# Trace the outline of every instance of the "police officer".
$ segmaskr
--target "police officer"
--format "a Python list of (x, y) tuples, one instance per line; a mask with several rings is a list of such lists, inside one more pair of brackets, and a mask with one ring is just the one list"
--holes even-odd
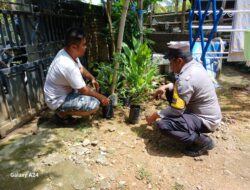
[(214, 148), (214, 142), (210, 137), (204, 134), (205, 133), (213, 132), (218, 127), (222, 117), (221, 112), (214, 86), (211, 80), (203, 66), (192, 58), (189, 45), (180, 42), (168, 47), (168, 58), (170, 61), (170, 68), (175, 74), (176, 78), (175, 82), (159, 87), (155, 93), (155, 98), (159, 99), (164, 93), (169, 92), (173, 94), (171, 99), (170, 106), (163, 110), (154, 113), (146, 117), (146, 119), (149, 125), (153, 124), (158, 119), (159, 119), (156, 123), (159, 128), (165, 135), (169, 136), (186, 145), (184, 152), (186, 155), (194, 157), (199, 156)]

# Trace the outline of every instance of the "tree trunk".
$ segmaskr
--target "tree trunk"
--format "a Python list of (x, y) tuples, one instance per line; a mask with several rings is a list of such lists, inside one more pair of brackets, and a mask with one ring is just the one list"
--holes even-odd
[[(140, 36), (140, 41), (143, 42), (143, 12), (139, 12), (139, 22)], [(139, 11), (143, 11), (143, 0), (138, 0), (139, 10)]]
[(112, 57), (115, 52), (115, 42), (113, 30), (112, 25), (111, 10), (112, 4), (112, 0), (108, 0), (106, 5), (105, 6), (106, 16), (107, 14), (109, 28), (110, 32), (111, 39), (112, 55), (111, 55)]
[(184, 33), (185, 25), (185, 19), (186, 5), (186, 0), (183, 0), (182, 8), (182, 12), (181, 27), (181, 32)]
[(177, 16), (178, 18), (177, 12), (178, 14), (178, 8), (179, 0), (175, 0), (175, 14), (176, 12), (175, 18), (175, 22), (177, 22)]
[[(130, 0), (125, 0), (124, 6), (123, 7), (123, 11), (121, 17), (119, 28), (119, 30), (117, 42), (117, 47), (116, 51), (117, 53), (121, 53), (121, 51), (123, 39), (125, 25), (127, 14), (129, 4)], [(117, 80), (117, 74), (119, 67), (119, 61), (115, 61), (114, 72), (112, 82), (111, 90), (111, 94), (114, 94), (115, 90), (115, 88)]]

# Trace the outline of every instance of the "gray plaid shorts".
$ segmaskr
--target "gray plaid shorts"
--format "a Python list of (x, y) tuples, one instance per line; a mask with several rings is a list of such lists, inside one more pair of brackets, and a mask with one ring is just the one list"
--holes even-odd
[(79, 93), (71, 92), (66, 98), (64, 102), (64, 103), (56, 110), (60, 112), (75, 111), (88, 111), (93, 110), (99, 108), (100, 103), (98, 99), (94, 97), (90, 96), (83, 95)]

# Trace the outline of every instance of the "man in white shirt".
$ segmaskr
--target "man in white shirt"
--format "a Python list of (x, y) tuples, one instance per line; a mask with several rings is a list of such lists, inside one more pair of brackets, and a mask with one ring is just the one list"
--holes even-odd
[[(79, 58), (85, 54), (86, 48), (86, 38), (84, 33), (81, 29), (77, 28), (72, 28), (67, 31), (65, 39), (65, 47), (59, 51), (50, 66), (47, 74), (44, 89), (45, 97), (45, 101), (48, 107), (53, 110), (56, 110), (56, 114), (59, 119), (65, 123), (70, 123), (72, 119), (71, 115), (75, 115), (82, 116), (91, 114), (97, 111), (100, 103), (104, 106), (109, 105), (109, 99), (98, 92), (99, 90), (99, 85), (94, 76), (89, 73), (81, 64)], [(87, 86), (82, 76), (91, 81), (96, 90), (93, 90)]]

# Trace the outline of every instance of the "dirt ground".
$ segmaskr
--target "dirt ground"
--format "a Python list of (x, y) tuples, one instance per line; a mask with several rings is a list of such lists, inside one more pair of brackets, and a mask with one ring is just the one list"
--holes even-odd
[(157, 129), (146, 125), (144, 114), (152, 110), (163, 108), (165, 104), (159, 101), (148, 102), (143, 105), (143, 111), (140, 123), (135, 125), (125, 123), (129, 110), (125, 107), (119, 107), (115, 109), (115, 117), (111, 120), (106, 120), (101, 118), (100, 114), (89, 118), (83, 118), (81, 123), (75, 126), (67, 127), (59, 126), (53, 123), (53, 113), (46, 111), (39, 117), (11, 134), (0, 142), (0, 190), (29, 190), (33, 189), (44, 190), (74, 190), (87, 189), (91, 190), (104, 189), (130, 189), (189, 190), (248, 190), (250, 186), (250, 82), (250, 75), (241, 74), (230, 67), (224, 67), (220, 82), (221, 86), (218, 90), (218, 95), (223, 113), (223, 121), (220, 128), (210, 136), (216, 141), (216, 147), (207, 154), (196, 158), (184, 156), (179, 145), (161, 135)]

